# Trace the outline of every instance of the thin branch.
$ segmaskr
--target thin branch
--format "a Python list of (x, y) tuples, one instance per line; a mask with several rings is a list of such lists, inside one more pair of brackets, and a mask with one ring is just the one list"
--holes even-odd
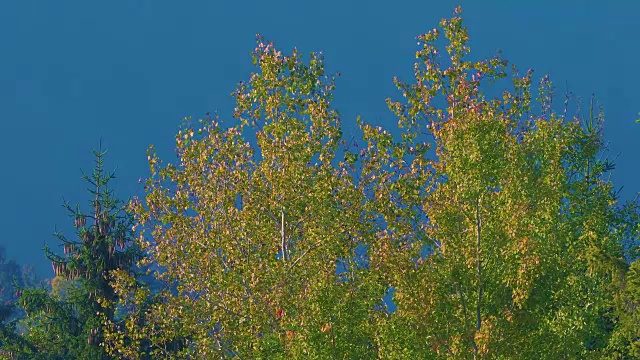
[(319, 241), (314, 244), (297, 258), (289, 267), (289, 271), (290, 270), (306, 255), (312, 250), (316, 248), (320, 245), (321, 241)]
[[(481, 220), (479, 210), (480, 212), (480, 197), (476, 204), (476, 225), (477, 247), (476, 251), (477, 259), (478, 292), (478, 297), (476, 307), (476, 330), (480, 331), (482, 323), (481, 315), (482, 299), (483, 294), (482, 273), (481, 246)], [(474, 359), (476, 359), (478, 355), (478, 349), (477, 344), (473, 340), (474, 352)]]
[(282, 258), (283, 262), (286, 262), (287, 258), (286, 238), (285, 227), (285, 213), (284, 208), (281, 212), (281, 230), (280, 228), (281, 236), (281, 246)]
[[(465, 294), (462, 292), (459, 285), (456, 285), (456, 291), (459, 295), (462, 303), (464, 316), (464, 323), (467, 335), (468, 334), (470, 333), (470, 329), (467, 315), (468, 311)], [(476, 344), (474, 339), (470, 339), (470, 343), (471, 341), (473, 348), (474, 346), (474, 359), (476, 359), (477, 353), (477, 344)]]

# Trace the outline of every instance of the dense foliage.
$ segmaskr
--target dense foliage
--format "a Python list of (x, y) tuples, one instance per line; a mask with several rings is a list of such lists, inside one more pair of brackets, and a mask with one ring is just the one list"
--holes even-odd
[[(62, 310), (71, 300), (75, 307), (53, 313), (76, 318), (87, 309), (99, 315), (83, 317), (79, 329), (62, 328), (56, 333), (41, 331), (51, 310), (37, 307), (38, 319), (30, 315), (28, 335), (7, 341), (17, 348), (57, 351), (88, 333), (88, 355), (128, 359), (184, 358), (285, 359), (294, 358), (315, 359), (531, 359), (640, 358), (640, 269), (637, 260), (639, 222), (637, 202), (620, 204), (607, 174), (614, 165), (603, 158), (603, 115), (592, 103), (587, 116), (570, 116), (566, 107), (560, 115), (552, 110), (553, 86), (546, 76), (540, 80), (536, 97), (532, 92), (533, 71), (520, 74), (499, 57), (478, 61), (469, 60), (468, 34), (457, 7), (453, 18), (441, 21), (440, 28), (419, 36), (412, 82), (395, 81), (402, 98), (386, 102), (399, 121), (397, 126), (375, 126), (359, 119), (360, 141), (344, 138), (339, 112), (331, 106), (336, 77), (326, 75), (322, 55), (313, 52), (307, 60), (296, 50), (287, 56), (259, 36), (252, 57), (258, 70), (232, 94), (236, 101), (234, 119), (222, 121), (216, 117), (186, 123), (176, 136), (177, 163), (164, 163), (151, 148), (147, 154), (151, 173), (143, 200), (135, 198), (128, 207), (136, 219), (117, 229), (100, 220), (114, 215), (113, 206), (104, 216), (98, 206), (93, 228), (86, 231), (80, 215), (80, 237), (105, 241), (63, 242), (75, 257), (52, 257), (56, 271), (77, 282), (70, 288), (75, 297), (34, 292)], [(129, 226), (140, 233), (137, 242), (146, 255), (139, 263), (164, 286), (151, 290), (131, 268), (132, 252), (114, 252), (109, 239), (127, 239)], [(392, 311), (382, 299), (391, 289), (396, 308)], [(512, 88), (504, 91), (503, 79), (511, 77)], [(67, 358), (89, 358), (68, 351)]]
[[(498, 99), (487, 99), (481, 89), (506, 76), (507, 62), (499, 58), (469, 62), (468, 35), (459, 16), (441, 22), (441, 27), (419, 37), (414, 83), (396, 82), (405, 100), (387, 102), (399, 119), (399, 130), (374, 127), (359, 120), (365, 146), (357, 151), (344, 141), (337, 111), (330, 106), (335, 79), (325, 76), (321, 55), (314, 53), (306, 64), (296, 50), (288, 57), (260, 38), (252, 57), (259, 70), (237, 88), (235, 122), (222, 125), (210, 118), (186, 126), (176, 137), (179, 163), (164, 165), (151, 149), (149, 159), (152, 175), (145, 200), (131, 204), (143, 233), (140, 241), (164, 270), (157, 275), (177, 286), (161, 305), (147, 310), (147, 317), (155, 319), (136, 331), (147, 334), (179, 334), (189, 341), (179, 352), (156, 352), (158, 357), (255, 358), (584, 358), (614, 354), (624, 341), (634, 340), (633, 319), (627, 316), (632, 295), (625, 287), (628, 266), (622, 249), (637, 236), (635, 203), (619, 207), (611, 184), (604, 175), (613, 165), (599, 159), (602, 152), (602, 115), (592, 110), (589, 117), (568, 119), (551, 111), (552, 85), (546, 77), (541, 80), (537, 102), (531, 98), (532, 72), (512, 75), (514, 88)], [(388, 314), (379, 302), (391, 285), (398, 311)], [(134, 349), (111, 344), (114, 353), (136, 358)], [(448, 59), (442, 59), (437, 45), (444, 34)], [(611, 330), (619, 323), (627, 330)]]

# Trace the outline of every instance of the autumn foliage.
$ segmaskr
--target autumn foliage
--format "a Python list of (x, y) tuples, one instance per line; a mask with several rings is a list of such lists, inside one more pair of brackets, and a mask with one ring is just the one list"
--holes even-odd
[[(547, 76), (536, 82), (532, 70), (521, 74), (500, 57), (470, 61), (469, 37), (457, 7), (452, 18), (442, 20), (439, 27), (419, 36), (413, 80), (394, 79), (400, 100), (386, 99), (398, 125), (374, 125), (358, 118), (360, 140), (344, 138), (340, 115), (332, 106), (336, 77), (325, 73), (323, 55), (314, 52), (306, 59), (295, 49), (287, 56), (259, 36), (252, 57), (257, 70), (231, 94), (236, 99), (233, 120), (210, 116), (198, 121), (187, 120), (175, 138), (178, 161), (165, 164), (150, 147), (148, 154), (150, 170), (145, 196), (129, 203), (144, 256), (140, 264), (165, 286), (153, 291), (126, 268), (113, 270), (107, 278), (113, 289), (110, 308), (127, 310), (102, 319), (101, 344), (110, 357), (129, 359), (171, 358), (232, 359), (542, 359), (631, 358), (639, 355), (637, 262), (638, 214), (636, 202), (620, 204), (608, 176), (613, 164), (603, 159), (603, 116), (592, 102), (588, 117), (555, 112), (551, 105), (555, 93)], [(382, 300), (391, 290), (396, 310)]]

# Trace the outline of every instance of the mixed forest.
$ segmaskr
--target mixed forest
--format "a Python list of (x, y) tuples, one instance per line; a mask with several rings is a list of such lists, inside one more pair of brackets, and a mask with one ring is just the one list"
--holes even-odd
[(338, 74), (326, 74), (322, 54), (283, 53), (259, 35), (252, 56), (256, 71), (234, 91), (234, 118), (224, 119), (208, 114), (203, 120), (186, 120), (175, 137), (176, 161), (161, 160), (152, 147), (147, 152), (149, 168), (143, 195), (123, 202), (108, 185), (115, 175), (105, 170), (105, 151), (95, 151), (96, 167), (83, 177), (89, 185), (89, 207), (64, 204), (76, 231), (73, 235), (56, 233), (58, 247), (44, 249), (56, 275), (48, 287), (0, 256), (0, 358), (11, 359), (640, 359), (640, 263), (638, 257), (640, 226), (637, 200), (622, 202), (609, 175), (615, 164), (608, 160), (603, 136), (604, 115), (593, 98), (584, 109), (575, 110), (575, 99), (556, 92), (548, 76), (536, 77), (533, 71), (520, 72), (500, 56), (472, 61), (468, 32), (456, 7), (453, 16), (418, 38), (413, 79), (394, 79), (398, 96), (385, 100), (397, 123), (375, 126), (358, 117), (355, 135), (346, 135), (339, 113), (331, 104)]

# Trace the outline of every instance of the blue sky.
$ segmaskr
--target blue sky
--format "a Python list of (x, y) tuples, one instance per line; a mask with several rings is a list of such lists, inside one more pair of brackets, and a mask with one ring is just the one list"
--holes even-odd
[(640, 74), (637, 70), (640, 2), (620, 1), (372, 1), (197, 1), (135, 0), (100, 2), (74, 0), (48, 1), (0, 1), (0, 143), (2, 204), (0, 208), (0, 245), (7, 247), (7, 257), (35, 265), (42, 276), (53, 275), (41, 249), (44, 243), (55, 244), (52, 234), (56, 226), (71, 235), (71, 222), (62, 206), (62, 198), (86, 206), (88, 199), (79, 169), (92, 170), (92, 152), (101, 137), (109, 152), (105, 162), (109, 169), (117, 168), (116, 192), (123, 198), (142, 193), (136, 179), (148, 175), (145, 150), (154, 143), (163, 159), (173, 160), (174, 136), (184, 116), (203, 117), (207, 111), (217, 111), (223, 120), (231, 115), (234, 101), (228, 94), (254, 70), (249, 55), (255, 44), (255, 33), (260, 33), (287, 52), (295, 46), (304, 53), (322, 49), (329, 72), (340, 71), (334, 106), (340, 111), (345, 128), (354, 127), (357, 114), (372, 122), (392, 125), (397, 121), (385, 106), (384, 98), (399, 96), (392, 83), (393, 75), (411, 81), (417, 35), (434, 27), (460, 3), (471, 36), (472, 56), (477, 59), (495, 54), (497, 50), (523, 71), (533, 67), (537, 78), (548, 72), (562, 94), (566, 86), (587, 101), (592, 92), (603, 105), (607, 120), (605, 131), (612, 157), (621, 152), (612, 176), (617, 186), (623, 186), (622, 199), (632, 198), (637, 190), (639, 148), (634, 141), (640, 132), (640, 125), (634, 123), (640, 108)]

